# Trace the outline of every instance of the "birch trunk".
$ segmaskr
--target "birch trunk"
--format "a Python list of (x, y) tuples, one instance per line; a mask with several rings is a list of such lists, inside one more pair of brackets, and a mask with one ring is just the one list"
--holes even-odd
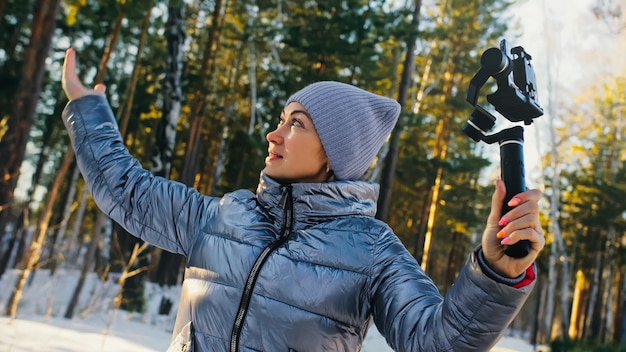
[[(184, 7), (182, 1), (172, 0), (168, 7), (168, 17), (165, 32), (168, 56), (162, 94), (163, 98), (162, 116), (158, 124), (152, 159), (151, 171), (154, 175), (166, 178), (170, 178), (172, 160), (176, 139), (176, 130), (180, 116), (183, 96), (181, 84), (181, 80), (184, 64), (184, 47), (186, 38), (184, 24)], [(179, 273), (182, 259), (181, 255), (164, 251), (154, 246), (152, 255), (157, 265), (156, 275), (151, 279), (162, 285), (176, 285), (179, 281)]]
[[(559, 222), (560, 218), (559, 210), (561, 206), (560, 201), (560, 171), (559, 142), (557, 138), (554, 120), (559, 114), (556, 109), (557, 103), (554, 97), (558, 90), (554, 84), (554, 73), (552, 61), (548, 58), (546, 65), (548, 92), (548, 104), (550, 147), (550, 169), (554, 171), (550, 178), (550, 224), (553, 240), (551, 246), (548, 274), (550, 278), (549, 285), (548, 301), (546, 309), (546, 323), (551, 322), (546, 327), (547, 338), (552, 338), (552, 325), (555, 301), (557, 273), (557, 262), (561, 262), (560, 290), (561, 338), (566, 339), (570, 328), (570, 300), (569, 289), (570, 273), (568, 256)], [(547, 22), (549, 16), (545, 16), (547, 12), (544, 6), (543, 10), (545, 22), (544, 27), (547, 33), (557, 33), (549, 29), (553, 22)], [(552, 54), (552, 45), (548, 45), (546, 49), (549, 57), (556, 57)], [(537, 138), (537, 149), (541, 151), (539, 143), (541, 139)], [(549, 40), (557, 40), (550, 35)]]
[(552, 323), (554, 319), (554, 315), (556, 291), (557, 273), (556, 264), (558, 256), (557, 251), (557, 246), (556, 241), (552, 241), (550, 248), (549, 264), (548, 269), (548, 292), (546, 300), (546, 307), (544, 319), (544, 325), (545, 329), (544, 334), (548, 340), (552, 340)]
[(610, 224), (609, 226), (606, 244), (606, 251), (605, 249), (606, 256), (605, 260), (606, 264), (606, 269), (604, 272), (604, 287), (602, 297), (603, 297), (602, 304), (602, 316), (603, 318), (601, 322), (600, 333), (601, 342), (604, 343), (608, 342), (613, 334), (614, 325), (613, 324), (614, 311), (613, 304), (613, 279), (614, 253), (615, 247), (614, 245), (616, 229), (614, 224)]
[(169, 178), (170, 174), (173, 151), (175, 146), (176, 136), (176, 129), (180, 115), (181, 108), (181, 104), (183, 97), (181, 85), (181, 79), (184, 63), (184, 51), (185, 37), (183, 18), (183, 9), (182, 2), (178, 1), (176, 6), (172, 3), (168, 8), (168, 18), (166, 26), (165, 34), (167, 41), (167, 52), (168, 52), (165, 76), (162, 95), (163, 99), (162, 116), (157, 127), (157, 132), (154, 151), (153, 152), (151, 171), (154, 175)]

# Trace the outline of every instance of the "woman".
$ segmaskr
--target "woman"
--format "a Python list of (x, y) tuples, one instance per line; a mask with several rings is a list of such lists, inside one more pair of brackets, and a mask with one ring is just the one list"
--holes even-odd
[[(186, 272), (170, 351), (358, 351), (373, 321), (395, 351), (485, 351), (495, 344), (523, 304), (534, 283), (534, 259), (545, 244), (538, 218), (539, 191), (522, 192), (511, 200), (512, 210), (500, 218), (505, 191), (503, 182), (498, 180), (481, 246), (473, 251), (454, 285), (444, 298), (387, 225), (374, 218), (378, 186), (358, 179), (365, 172), (397, 120), (400, 108), (397, 102), (339, 82), (319, 82), (306, 87), (289, 98), (276, 129), (268, 134), (268, 154), (256, 193), (241, 189), (218, 198), (205, 196), (179, 183), (150, 175), (125, 149), (101, 85), (89, 90), (77, 79), (74, 50), (68, 49), (64, 65), (62, 85), (70, 101), (62, 114), (83, 176), (100, 208), (134, 235), (161, 248), (186, 256)], [(501, 246), (521, 240), (531, 241), (530, 255), (517, 259), (505, 256)]]

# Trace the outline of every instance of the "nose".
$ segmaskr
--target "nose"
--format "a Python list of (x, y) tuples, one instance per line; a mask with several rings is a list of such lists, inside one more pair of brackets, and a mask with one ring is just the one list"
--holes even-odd
[(284, 139), (280, 132), (281, 130), (281, 125), (274, 129), (274, 130), (267, 133), (266, 138), (267, 141), (274, 144), (281, 144)]

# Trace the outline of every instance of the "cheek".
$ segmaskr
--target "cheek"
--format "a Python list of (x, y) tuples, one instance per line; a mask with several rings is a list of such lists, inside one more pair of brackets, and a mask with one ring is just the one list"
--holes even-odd
[(319, 159), (323, 161), (324, 162), (328, 159), (326, 154), (322, 146), (320, 145), (318, 152)]
[(323, 148), (320, 146), (316, 151), (314, 154), (314, 160), (316, 160), (315, 164), (319, 167), (321, 167), (325, 168), (328, 161), (327, 155), (326, 154)]

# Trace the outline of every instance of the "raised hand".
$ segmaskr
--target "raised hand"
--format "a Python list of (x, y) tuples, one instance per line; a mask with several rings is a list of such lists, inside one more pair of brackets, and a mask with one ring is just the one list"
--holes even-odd
[[(504, 182), (498, 178), (496, 182), (496, 189), (492, 197), (491, 213), (488, 218), (487, 225), (482, 238), (482, 245), (484, 257), (490, 267), (501, 275), (512, 278), (520, 276), (534, 262), (538, 254), (545, 245), (544, 233), (539, 222), (539, 208), (538, 204), (542, 193), (538, 190), (528, 190), (513, 197), (508, 205), (513, 208), (506, 214), (501, 214), (502, 206), (506, 193)], [(504, 254), (503, 244), (512, 245), (521, 240), (529, 240), (531, 247), (528, 255), (522, 258), (513, 258)]]
[(102, 84), (96, 84), (93, 90), (84, 86), (78, 77), (76, 71), (76, 67), (75, 52), (73, 48), (69, 48), (66, 52), (63, 68), (62, 77), (62, 86), (69, 100), (74, 100), (82, 97), (86, 95), (99, 95), (105, 97), (106, 87)]

